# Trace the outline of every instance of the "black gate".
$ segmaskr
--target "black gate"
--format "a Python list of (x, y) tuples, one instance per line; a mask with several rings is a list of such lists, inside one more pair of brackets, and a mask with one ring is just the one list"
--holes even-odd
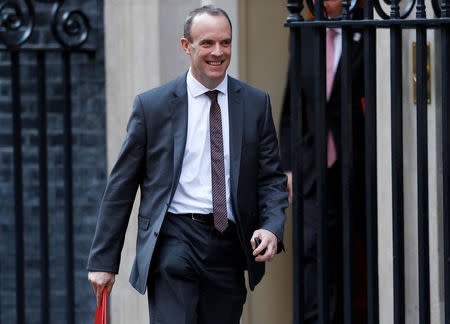
[[(73, 112), (74, 90), (78, 100), (83, 90), (83, 78), (88, 86), (88, 77), (83, 75), (95, 62), (97, 42), (95, 30), (99, 28), (99, 13), (102, 8), (96, 1), (0, 0), (0, 50), (2, 66), (2, 95), (9, 94), (11, 99), (2, 102), (1, 114), (4, 120), (13, 122), (10, 131), (2, 134), (2, 147), (6, 153), (12, 148), (12, 159), (5, 153), (1, 157), (10, 164), (13, 175), (4, 174), (2, 179), (13, 178), (13, 203), (9, 203), (5, 187), (2, 212), (2, 245), (6, 250), (2, 253), (0, 289), (2, 295), (0, 309), (0, 323), (44, 323), (57, 322), (76, 323), (76, 308), (83, 308), (83, 302), (76, 301), (76, 289), (82, 279), (75, 276), (76, 270), (85, 268), (84, 262), (75, 262), (74, 234), (82, 229), (79, 221), (74, 222), (74, 210), (83, 211), (73, 200), (78, 196), (74, 190), (74, 175), (80, 177), (79, 171), (74, 173), (74, 156), (84, 154), (82, 150), (74, 154), (73, 146), (80, 148), (85, 125), (82, 116)], [(100, 135), (104, 142), (104, 120), (99, 120)], [(8, 221), (8, 206), (12, 207), (13, 221)], [(105, 170), (104, 159), (100, 158), (100, 169)], [(103, 104), (99, 109), (98, 116), (104, 116)], [(88, 105), (87, 98), (85, 103), (77, 102), (77, 106)], [(78, 132), (73, 135), (74, 123)], [(105, 85), (102, 78), (100, 89)], [(75, 86), (73, 80), (80, 80)], [(13, 255), (16, 261), (11, 264)], [(101, 74), (105, 75), (101, 66)], [(77, 121), (73, 122), (74, 115)]]
[[(449, 203), (450, 193), (449, 159), (450, 147), (449, 136), (450, 56), (450, 0), (432, 0), (432, 9), (438, 18), (427, 19), (424, 0), (409, 0), (400, 8), (400, 0), (385, 0), (384, 3), (390, 6), (390, 13), (385, 13), (379, 0), (365, 0), (362, 20), (351, 20), (358, 1), (343, 0), (341, 17), (331, 20), (324, 16), (324, 0), (306, 0), (314, 19), (305, 21), (300, 14), (304, 7), (303, 1), (289, 0), (287, 6), (290, 13), (285, 24), (291, 31), (290, 99), (291, 123), (298, 127), (291, 127), (292, 166), (302, 159), (302, 153), (295, 144), (302, 142), (303, 107), (297, 108), (302, 96), (296, 89), (302, 88), (301, 81), (301, 29), (312, 27), (314, 40), (310, 46), (314, 46), (314, 80), (317, 91), (314, 98), (316, 135), (317, 189), (321, 224), (319, 235), (318, 268), (319, 323), (329, 323), (328, 318), (324, 315), (328, 309), (326, 270), (326, 210), (327, 190), (325, 86), (325, 28), (342, 28), (342, 84), (349, 84), (351, 76), (350, 46), (352, 29), (362, 29), (364, 59), (365, 131), (366, 252), (367, 266), (367, 277), (368, 323), (374, 324), (379, 322), (377, 227), (377, 163), (376, 140), (376, 30), (382, 28), (390, 30), (390, 73), (391, 88), (392, 172), (392, 186), (394, 297), (394, 324), (405, 324), (405, 294), (403, 178), (402, 109), (402, 29), (416, 29), (417, 53), (417, 127), (418, 209), (419, 285), (419, 322), (423, 324), (430, 323), (430, 274), (429, 270), (428, 203), (427, 90), (427, 29), (435, 29), (441, 32), (442, 100), (442, 137), (444, 252), (445, 302), (445, 323), (450, 323), (450, 207)], [(302, 184), (301, 173), (293, 167), (294, 197), (301, 196), (293, 201), (293, 214), (300, 217), (293, 217), (294, 235), (294, 323), (303, 323), (303, 257), (303, 206), (302, 193), (298, 191)], [(343, 235), (343, 255), (344, 265), (343, 288), (344, 294), (343, 316), (345, 324), (356, 323), (352, 316), (352, 292), (351, 253), (352, 239), (350, 235)], [(351, 160), (352, 126), (352, 112), (351, 89), (345, 86), (341, 88), (342, 151), (343, 159)], [(352, 195), (351, 163), (343, 163), (342, 175), (343, 233), (349, 233), (354, 216), (350, 207)], [(406, 19), (414, 7), (416, 11), (416, 19)], [(382, 19), (373, 19), (375, 10)]]

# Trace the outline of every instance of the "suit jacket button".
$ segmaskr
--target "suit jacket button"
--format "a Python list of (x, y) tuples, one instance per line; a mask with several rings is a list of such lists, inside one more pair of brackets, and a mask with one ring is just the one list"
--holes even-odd
[(158, 236), (158, 232), (154, 232), (154, 236), (157, 237)]

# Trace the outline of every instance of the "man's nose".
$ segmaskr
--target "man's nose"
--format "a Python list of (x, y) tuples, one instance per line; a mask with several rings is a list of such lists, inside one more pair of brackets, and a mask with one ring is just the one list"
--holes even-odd
[(223, 53), (223, 51), (220, 44), (218, 42), (216, 45), (215, 43), (212, 54), (217, 56), (221, 56)]

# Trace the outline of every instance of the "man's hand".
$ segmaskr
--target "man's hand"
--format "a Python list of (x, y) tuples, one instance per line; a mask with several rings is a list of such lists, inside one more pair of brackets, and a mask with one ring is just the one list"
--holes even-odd
[(293, 191), (292, 178), (292, 172), (290, 171), (285, 172), (285, 174), (287, 177), (287, 187), (289, 196), (288, 197), (289, 204), (292, 204), (292, 195)]
[(94, 293), (97, 299), (97, 306), (100, 306), (102, 303), (103, 291), (106, 286), (107, 290), (107, 296), (109, 296), (115, 281), (115, 273), (105, 272), (89, 271), (88, 275), (88, 279), (91, 283), (93, 287)]
[[(259, 229), (254, 232), (251, 239), (251, 245), (253, 250), (253, 254), (256, 258), (255, 257), (255, 261), (259, 262), (263, 262), (267, 261), (269, 262), (273, 260), (277, 251), (277, 246), (278, 240), (276, 236), (271, 232), (267, 230), (263, 229)], [(257, 248), (254, 239), (255, 237), (259, 238), (261, 241), (260, 245)], [(265, 254), (261, 255), (258, 254), (266, 248)]]

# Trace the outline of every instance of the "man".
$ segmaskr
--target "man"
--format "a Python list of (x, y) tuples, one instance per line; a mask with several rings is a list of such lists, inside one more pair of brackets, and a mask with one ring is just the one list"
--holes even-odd
[[(351, 56), (351, 73), (352, 83), (347, 85), (341, 84), (341, 29), (326, 29), (326, 109), (327, 145), (327, 208), (328, 220), (327, 271), (329, 291), (328, 295), (330, 323), (343, 323), (342, 312), (343, 303), (342, 222), (341, 160), (342, 156), (341, 137), (341, 88), (349, 85), (352, 89), (353, 163), (354, 191), (352, 191), (354, 240), (355, 247), (352, 253), (358, 257), (357, 267), (364, 266), (362, 247), (364, 240), (365, 221), (364, 170), (364, 113), (362, 104), (364, 93), (362, 34), (356, 31), (352, 33)], [(319, 323), (318, 304), (318, 266), (317, 262), (318, 244), (317, 239), (320, 227), (317, 196), (316, 195), (317, 185), (316, 180), (318, 169), (315, 160), (315, 91), (314, 82), (315, 74), (313, 39), (313, 30), (305, 26), (301, 31), (301, 88), (302, 100), (301, 104), (302, 116), (302, 140), (299, 149), (302, 153), (302, 158), (297, 167), (303, 178), (304, 226), (304, 309), (305, 323)], [(292, 177), (290, 161), (290, 115), (289, 88), (287, 88), (280, 126), (280, 140), (283, 168), (289, 177), (288, 186), (291, 198), (292, 194)], [(364, 307), (366, 297), (361, 289), (365, 287), (364, 277), (352, 278), (356, 284), (353, 291), (354, 303), (354, 319), (358, 323), (366, 323), (366, 318)], [(342, 14), (342, 0), (330, 0), (324, 2), (325, 16), (335, 18)], [(360, 268), (354, 274), (360, 276), (364, 271)]]
[[(276, 253), (283, 249), (284, 210), (287, 206), (286, 178), (279, 166), (278, 148), (268, 95), (228, 76), (226, 72), (231, 58), (231, 23), (225, 11), (213, 6), (204, 6), (191, 12), (186, 19), (181, 45), (185, 53), (190, 56), (190, 68), (188, 73), (169, 83), (137, 96), (127, 129), (128, 133), (117, 161), (111, 173), (101, 205), (97, 227), (88, 263), (89, 276), (99, 303), (104, 286), (110, 292), (117, 272), (126, 228), (137, 188), (141, 190), (135, 263), (130, 276), (130, 282), (141, 294), (148, 290), (151, 323), (196, 324), (231, 324), (239, 322), (246, 296), (244, 281), (244, 269), (248, 269), (249, 285), (252, 290), (264, 275), (264, 262), (273, 260)], [(260, 244), (256, 247), (255, 238), (259, 238)]]

